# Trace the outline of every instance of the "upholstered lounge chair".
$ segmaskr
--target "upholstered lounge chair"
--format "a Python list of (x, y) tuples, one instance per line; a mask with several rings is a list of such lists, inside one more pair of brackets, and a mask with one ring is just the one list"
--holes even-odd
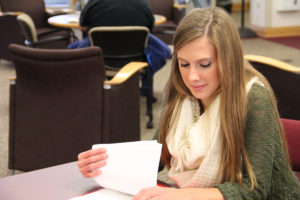
[(22, 34), (21, 35), (21, 30), (17, 21), (16, 20), (16, 16), (21, 13), (6, 13), (0, 12), (0, 59), (3, 59), (11, 61), (11, 57), (10, 53), (8, 49), (8, 46), (10, 43), (23, 44), (24, 40)]
[[(17, 20), (20, 26), (25, 39), (24, 43), (26, 46), (43, 48), (49, 48), (49, 44), (57, 43), (60, 42), (62, 46), (66, 46), (70, 43), (72, 36), (73, 35), (54, 35), (45, 38), (46, 35), (51, 34), (53, 33), (51, 32), (47, 32), (40, 35), (37, 35), (37, 33), (35, 25), (31, 17), (25, 13), (17, 16)], [(56, 45), (58, 44), (53, 44)]]
[(281, 118), (281, 120), (285, 133), (288, 145), (288, 149), (292, 167), (300, 183), (300, 121), (298, 120), (285, 119)]
[(172, 44), (173, 35), (174, 35), (176, 27), (183, 16), (182, 13), (182, 8), (178, 4), (174, 4), (174, 0), (149, 0), (150, 5), (154, 14), (159, 14), (164, 16), (168, 19), (165, 23), (157, 25), (155, 25), (152, 31), (152, 33), (163, 41), (167, 44)]
[(10, 92), (9, 133), (9, 168), (24, 171), (30, 171), (77, 160), (77, 155), (81, 152), (90, 149), (93, 144), (118, 142), (135, 141), (140, 139), (139, 88), (139, 71), (148, 64), (141, 62), (130, 63), (122, 68), (110, 81), (106, 80), (101, 48), (97, 47), (69, 50), (31, 48), (18, 45), (12, 43), (9, 47), (16, 70), (16, 79), (11, 79)]
[[(42, 39), (49, 37), (60, 35), (65, 35), (70, 36), (72, 33), (71, 29), (64, 29), (51, 26), (48, 24), (47, 20), (50, 15), (46, 12), (44, 0), (26, 0), (22, 1), (18, 0), (0, 0), (0, 6), (1, 10), (0, 19), (0, 40), (5, 42), (0, 42), (0, 58), (11, 60), (10, 53), (9, 55), (8, 45), (11, 43), (24, 44), (24, 38), (20, 28), (16, 20), (17, 16), (23, 13), (27, 14), (32, 18), (36, 28), (37, 35)], [(55, 43), (49, 43), (46, 48), (66, 48), (66, 44), (59, 42)]]

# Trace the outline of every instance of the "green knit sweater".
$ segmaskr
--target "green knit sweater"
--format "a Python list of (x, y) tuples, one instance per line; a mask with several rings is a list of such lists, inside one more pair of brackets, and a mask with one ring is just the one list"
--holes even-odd
[(240, 185), (237, 183), (226, 182), (215, 186), (221, 191), (226, 200), (237, 200), (241, 199), (254, 200), (266, 199), (283, 200), (300, 200), (300, 184), (291, 169), (286, 167), (286, 157), (283, 149), (279, 131), (269, 93), (265, 88), (255, 83), (251, 89), (247, 99), (249, 99), (246, 125), (245, 130), (245, 147), (257, 180), (257, 185), (254, 190), (249, 191), (250, 181), (245, 171), (243, 176), (244, 184)]

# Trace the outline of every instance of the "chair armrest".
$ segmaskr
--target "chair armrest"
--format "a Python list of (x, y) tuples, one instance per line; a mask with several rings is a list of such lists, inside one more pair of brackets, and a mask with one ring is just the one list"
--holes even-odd
[(161, 34), (170, 35), (174, 35), (175, 33), (175, 31), (169, 30), (163, 30), (161, 31), (155, 31), (154, 34)]
[(16, 77), (8, 77), (9, 82), (10, 80), (10, 85), (15, 85), (16, 83)]
[[(44, 32), (38, 34), (37, 36), (38, 38), (49, 35), (50, 34), (56, 33), (57, 32), (66, 31), (70, 33), (70, 36), (64, 36), (67, 37), (71, 38), (73, 41), (77, 41), (79, 40), (72, 29), (68, 28), (57, 28), (57, 29)], [(54, 35), (53, 37), (55, 37)]]
[(122, 67), (118, 72), (111, 80), (108, 80), (104, 81), (104, 86), (115, 85), (121, 84), (131, 77), (134, 74), (138, 71), (148, 66), (148, 63), (146, 62), (131, 62)]
[(174, 3), (173, 6), (174, 8), (181, 9), (186, 9), (187, 7), (187, 5), (186, 4), (182, 4)]
[(66, 40), (70, 37), (66, 36), (55, 36), (51, 37), (39, 40), (37, 42), (33, 42), (28, 45), (30, 45), (35, 47), (39, 47), (38, 46), (46, 43), (58, 41), (62, 40)]
[(245, 59), (251, 62), (256, 62), (266, 64), (272, 66), (273, 66), (282, 70), (283, 70), (295, 73), (300, 74), (300, 67), (297, 67), (281, 61), (273, 58), (263, 56), (255, 55), (249, 55), (251, 54), (243, 56)]
[(4, 12), (0, 11), (0, 16), (7, 16), (5, 15), (17, 16), (23, 14), (25, 13), (23, 12), (18, 12), (20, 11), (16, 12)]
[(67, 30), (65, 31), (69, 31), (69, 29), (65, 28), (67, 29), (63, 28), (57, 28), (57, 29), (44, 32), (37, 34), (38, 39), (40, 37), (47, 36), (47, 35), (62, 31)]

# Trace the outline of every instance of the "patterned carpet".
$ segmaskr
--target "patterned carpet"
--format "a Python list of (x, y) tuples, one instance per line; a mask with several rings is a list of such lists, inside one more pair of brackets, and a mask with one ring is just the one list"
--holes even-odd
[(10, 174), (7, 168), (8, 156), (8, 106), (9, 82), (8, 77), (11, 77), (15, 75), (15, 73), (14, 66), (10, 63), (3, 60), (0, 60), (0, 177), (6, 176)]

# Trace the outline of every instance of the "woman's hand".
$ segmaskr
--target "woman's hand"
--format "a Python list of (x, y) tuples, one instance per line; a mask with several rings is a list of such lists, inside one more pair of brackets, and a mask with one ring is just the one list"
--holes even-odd
[(133, 200), (188, 200), (201, 199), (205, 200), (209, 199), (216, 200), (224, 200), (224, 198), (221, 193), (217, 188), (182, 188), (182, 189), (166, 187), (161, 187), (155, 186), (157, 187), (153, 187), (141, 190), (139, 193), (134, 196)]
[(80, 170), (80, 171), (84, 177), (89, 178), (97, 176), (101, 174), (101, 170), (98, 168), (100, 168), (106, 165), (106, 160), (108, 157), (107, 152), (106, 154), (106, 149), (102, 148), (97, 148), (99, 149), (94, 149), (83, 152), (78, 155), (78, 160), (77, 164)]
[(189, 194), (186, 193), (181, 191), (180, 189), (167, 187), (162, 187), (157, 186), (153, 187), (141, 190), (139, 193), (134, 196), (133, 200), (184, 200), (191, 199), (191, 195), (190, 197)]

